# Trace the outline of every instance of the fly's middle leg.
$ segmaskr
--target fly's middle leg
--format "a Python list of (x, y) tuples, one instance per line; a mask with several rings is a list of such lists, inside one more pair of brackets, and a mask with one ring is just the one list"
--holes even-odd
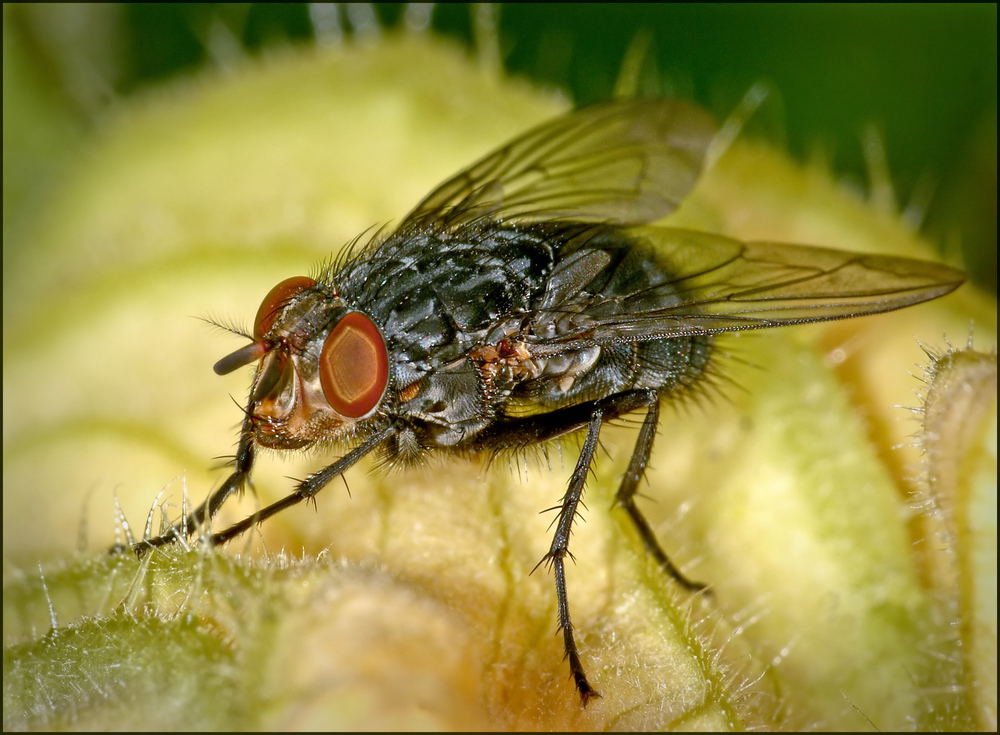
[(590, 418), (587, 435), (567, 490), (562, 501), (555, 533), (549, 551), (540, 563), (546, 562), (553, 568), (557, 595), (559, 629), (562, 633), (565, 653), (575, 685), (585, 707), (591, 698), (600, 696), (587, 679), (579, 654), (573, 633), (573, 627), (570, 615), (566, 588), (565, 559), (569, 555), (568, 544), (573, 522), (575, 518), (597, 444), (600, 430), (605, 414), (601, 408), (595, 407)]

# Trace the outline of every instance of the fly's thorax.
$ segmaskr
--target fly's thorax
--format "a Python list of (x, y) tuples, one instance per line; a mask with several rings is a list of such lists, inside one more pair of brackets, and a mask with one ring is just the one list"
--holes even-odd
[(423, 447), (440, 449), (459, 446), (473, 439), (492, 422), (495, 414), (495, 405), (488, 395), (487, 386), (481, 379), (471, 360), (465, 359), (456, 362), (446, 368), (430, 373), (400, 393), (401, 402), (396, 409), (396, 414), (408, 424)]
[(550, 244), (531, 230), (495, 223), (478, 222), (453, 228), (422, 222), (403, 227), (372, 249), (346, 262), (331, 277), (383, 328), (401, 385), (407, 385), (429, 373), (444, 369), (483, 342), (487, 332), (508, 319), (531, 310), (544, 287), (555, 257)]

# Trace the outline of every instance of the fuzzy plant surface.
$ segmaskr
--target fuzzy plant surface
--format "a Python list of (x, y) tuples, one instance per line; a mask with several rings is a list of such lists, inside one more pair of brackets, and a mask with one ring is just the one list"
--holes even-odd
[[(18, 244), (4, 244), (4, 729), (830, 729), (996, 728), (996, 303), (965, 287), (945, 299), (878, 317), (726, 337), (712, 379), (664, 411), (641, 501), (664, 547), (689, 578), (709, 584), (709, 594), (689, 594), (657, 569), (611, 502), (635, 440), (635, 419), (606, 428), (571, 545), (569, 598), (584, 664), (602, 697), (582, 708), (562, 656), (551, 574), (539, 562), (551, 542), (551, 522), (580, 448), (574, 436), (536, 452), (392, 470), (369, 463), (223, 549), (175, 545), (142, 558), (106, 552), (111, 545), (177, 518), (222, 481), (221, 458), (233, 449), (251, 372), (216, 377), (210, 366), (241, 343), (195, 317), (249, 323), (264, 293), (285, 277), (309, 274), (363, 231), (397, 221), (437, 183), (520, 132), (569, 108), (565, 101), (520, 82), (487, 74), (453, 47), (426, 39), (388, 37), (375, 44), (287, 52), (151, 90), (114, 111)], [(668, 223), (727, 235), (934, 259), (938, 256), (897, 218), (765, 145), (737, 136)], [(328, 454), (262, 456), (254, 475), (254, 494), (225, 506), (219, 527), (291, 491), (292, 481), (332, 461)]]

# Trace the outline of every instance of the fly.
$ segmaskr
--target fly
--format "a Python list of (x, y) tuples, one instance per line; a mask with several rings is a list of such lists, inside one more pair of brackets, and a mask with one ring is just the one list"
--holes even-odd
[(656, 435), (661, 401), (685, 392), (707, 375), (716, 334), (868, 315), (898, 309), (948, 294), (965, 280), (960, 270), (916, 260), (777, 243), (745, 243), (710, 233), (648, 226), (671, 212), (694, 186), (716, 128), (708, 113), (684, 101), (654, 100), (605, 103), (567, 114), (526, 133), (443, 183), (406, 216), (396, 231), (342, 256), (313, 277), (294, 277), (277, 284), (261, 301), (248, 344), (215, 364), (218, 375), (257, 363), (230, 477), (203, 504), (162, 535), (135, 544), (138, 555), (194, 534), (248, 483), (259, 448), (350, 447), (345, 455), (299, 483), (289, 495), (229, 528), (207, 535), (210, 544), (223, 544), (279, 512), (310, 498), (370, 453), (396, 465), (417, 463), (430, 453), (500, 452), (549, 441), (585, 429), (581, 452), (561, 504), (550, 549), (544, 557), (555, 578), (559, 627), (572, 676), (584, 706), (597, 693), (588, 679), (575, 642), (566, 592), (565, 564), (571, 531), (603, 424), (641, 409), (646, 414), (616, 499), (638, 531), (648, 554), (686, 589), (701, 589), (672, 564), (634, 500)]

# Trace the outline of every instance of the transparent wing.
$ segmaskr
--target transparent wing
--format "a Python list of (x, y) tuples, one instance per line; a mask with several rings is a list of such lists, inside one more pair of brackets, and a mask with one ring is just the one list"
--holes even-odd
[[(658, 265), (637, 279), (634, 265), (619, 275), (605, 271), (601, 293), (581, 307), (587, 323), (575, 333), (563, 335), (552, 342), (563, 343), (577, 341), (604, 343), (655, 339), (763, 328), (854, 317), (889, 311), (942, 296), (958, 287), (966, 278), (960, 270), (919, 260), (796, 245), (769, 243), (745, 243), (712, 234), (685, 230), (647, 227), (621, 232), (654, 258)], [(623, 269), (622, 261), (611, 258), (605, 269)], [(562, 306), (553, 304), (546, 318), (570, 307), (568, 303)]]
[(486, 216), (530, 222), (560, 219), (628, 225), (649, 223), (668, 215), (689, 192), (701, 172), (705, 152), (715, 133), (715, 123), (707, 112), (692, 104), (676, 100), (636, 100), (605, 103), (575, 111), (535, 128), (451, 178), (429, 194), (403, 221), (403, 226), (433, 218), (450, 225)]

